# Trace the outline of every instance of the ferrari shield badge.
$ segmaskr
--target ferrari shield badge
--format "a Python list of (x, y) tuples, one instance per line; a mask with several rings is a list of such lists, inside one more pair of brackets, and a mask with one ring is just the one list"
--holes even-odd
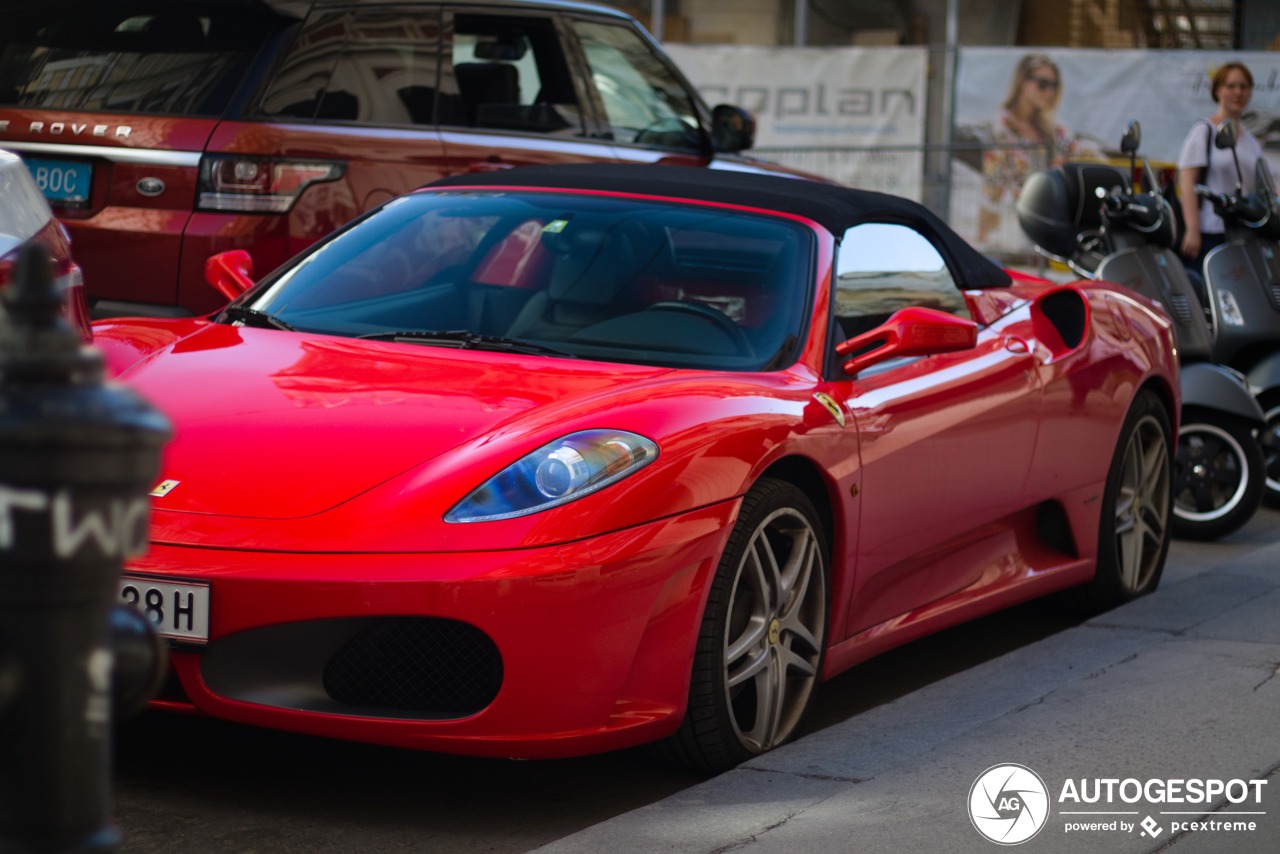
[(164, 497), (175, 488), (179, 485), (180, 481), (167, 479), (160, 482), (149, 494), (153, 497)]
[(832, 416), (842, 429), (846, 426), (846, 418), (842, 407), (835, 399), (824, 393), (814, 393), (813, 398), (823, 406)]

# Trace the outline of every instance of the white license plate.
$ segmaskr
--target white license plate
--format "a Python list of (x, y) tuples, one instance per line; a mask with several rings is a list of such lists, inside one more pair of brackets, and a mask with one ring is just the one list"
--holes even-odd
[(175, 582), (145, 577), (125, 575), (121, 578), (118, 589), (121, 601), (135, 608), (147, 617), (160, 635), (177, 640), (203, 643), (208, 641), (210, 589), (208, 583)]

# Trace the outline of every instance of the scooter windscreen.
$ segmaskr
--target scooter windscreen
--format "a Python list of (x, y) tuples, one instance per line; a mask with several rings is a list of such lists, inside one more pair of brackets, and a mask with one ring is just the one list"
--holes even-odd
[(1280, 202), (1277, 198), (1276, 187), (1266, 161), (1260, 157), (1256, 163), (1255, 176), (1254, 203), (1265, 212), (1265, 216), (1261, 222), (1253, 226), (1261, 239), (1276, 241), (1280, 239)]

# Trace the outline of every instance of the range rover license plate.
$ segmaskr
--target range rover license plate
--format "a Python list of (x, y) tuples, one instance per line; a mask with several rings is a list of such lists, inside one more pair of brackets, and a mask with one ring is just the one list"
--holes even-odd
[(83, 205), (88, 201), (92, 180), (92, 163), (78, 161), (23, 158), (37, 185), (49, 202), (59, 205)]

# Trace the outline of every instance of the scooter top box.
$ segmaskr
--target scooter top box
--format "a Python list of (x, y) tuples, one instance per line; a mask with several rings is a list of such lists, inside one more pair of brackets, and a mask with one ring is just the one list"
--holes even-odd
[(1070, 257), (1077, 248), (1075, 236), (1083, 231), (1098, 229), (1101, 225), (1099, 189), (1108, 192), (1118, 187), (1128, 191), (1131, 184), (1125, 170), (1109, 164), (1072, 162), (1063, 164), (1061, 168), (1033, 173), (1026, 181), (1017, 202), (1017, 213), (1024, 232), (1044, 251), (1063, 258)]

